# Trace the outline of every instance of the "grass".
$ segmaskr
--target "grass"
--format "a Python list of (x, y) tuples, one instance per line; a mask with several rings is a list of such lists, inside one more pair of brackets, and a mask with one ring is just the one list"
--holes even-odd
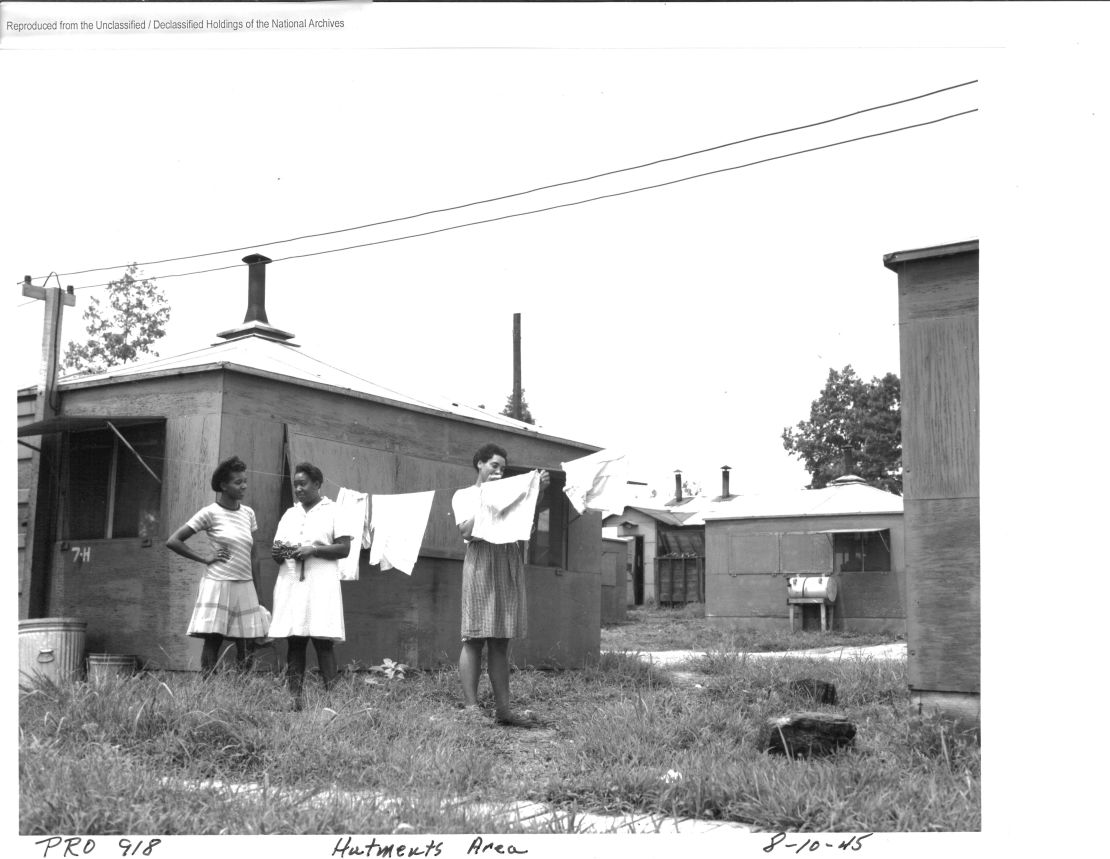
[[(361, 832), (521, 832), (521, 823), (498, 812), (518, 800), (540, 801), (564, 813), (562, 819), (543, 824), (548, 831), (573, 831), (580, 813), (633, 811), (743, 822), (764, 831), (956, 831), (980, 829), (978, 738), (911, 712), (902, 663), (846, 659), (830, 662), (797, 657), (757, 660), (709, 649), (685, 665), (694, 675), (661, 672), (628, 653), (603, 653), (596, 663), (575, 672), (515, 671), (512, 689), (518, 704), (552, 719), (554, 727), (542, 730), (500, 729), (489, 719), (467, 720), (457, 708), (457, 678), (453, 671), (409, 672), (403, 680), (348, 673), (326, 697), (313, 682), (304, 713), (293, 713), (277, 677), (265, 674), (217, 676), (207, 681), (188, 674), (146, 674), (94, 684), (39, 685), (22, 693), (20, 705), (20, 833), (287, 834)], [(806, 676), (836, 683), (841, 711), (858, 726), (856, 746), (823, 760), (792, 760), (761, 753), (765, 720), (796, 709), (828, 709), (790, 694), (785, 683)]]
[(764, 632), (725, 629), (705, 620), (703, 604), (689, 604), (674, 608), (638, 607), (629, 609), (624, 622), (603, 626), (601, 640), (602, 649), (631, 651), (666, 650), (693, 650), (743, 652), (767, 652), (811, 649), (835, 646), (865, 646), (894, 642), (898, 637), (893, 633), (863, 633), (848, 631), (832, 631), (828, 633), (801, 631), (791, 634), (788, 629)]

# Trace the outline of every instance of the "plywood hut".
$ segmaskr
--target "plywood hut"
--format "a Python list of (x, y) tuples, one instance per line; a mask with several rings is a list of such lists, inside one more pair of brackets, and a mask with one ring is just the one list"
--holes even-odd
[[(905, 574), (903, 564), (903, 526), (902, 497), (866, 484), (861, 478), (847, 474), (824, 488), (762, 494), (740, 494), (714, 504), (704, 512), (706, 548), (706, 617), (718, 626), (763, 631), (790, 629), (788, 582), (796, 577), (836, 578), (836, 597), (831, 607), (832, 628), (865, 632), (905, 632)], [(820, 629), (819, 605), (802, 605), (803, 628)]]
[(979, 719), (980, 665), (979, 437), (978, 294), (979, 245), (976, 240), (887, 254), (883, 263), (898, 275), (907, 582), (908, 672), (911, 694), (920, 707), (971, 720)]
[(280, 516), (292, 503), (290, 468), (300, 461), (311, 461), (325, 472), (324, 494), (334, 499), (341, 486), (373, 494), (437, 490), (420, 557), (411, 575), (368, 567), (366, 550), (361, 551), (359, 581), (342, 583), (348, 640), (337, 648), (338, 662), (377, 665), (386, 657), (422, 668), (452, 661), (458, 657), (463, 544), (449, 511), (452, 492), (475, 481), (470, 457), (485, 442), (499, 443), (510, 453), (510, 471), (542, 467), (552, 471), (552, 483), (540, 503), (528, 560), (529, 636), (513, 644), (511, 655), (516, 664), (576, 666), (600, 650), (601, 514), (576, 515), (561, 491), (560, 463), (592, 453), (596, 447), (545, 433), (525, 423), (461, 404), (402, 394), (316, 360), (291, 341), (293, 335), (269, 325), (264, 308), (265, 256), (251, 255), (248, 312), (243, 324), (219, 333), (217, 343), (187, 354), (142, 362), (95, 375), (62, 378), (58, 386), (58, 416), (33, 423), (34, 388), (21, 391), (20, 439), (34, 446), (44, 434), (60, 439), (60, 456), (41, 472), (52, 482), (48, 532), (37, 548), (43, 568), (21, 577), (21, 617), (75, 616), (88, 621), (88, 650), (138, 655), (144, 663), (171, 669), (198, 668), (200, 642), (185, 635), (202, 569), (163, 548), (166, 537), (213, 498), (208, 479), (218, 461), (237, 454), (250, 465), (248, 503), (257, 513), (255, 579), (261, 601), (271, 608), (277, 569), (268, 552)]

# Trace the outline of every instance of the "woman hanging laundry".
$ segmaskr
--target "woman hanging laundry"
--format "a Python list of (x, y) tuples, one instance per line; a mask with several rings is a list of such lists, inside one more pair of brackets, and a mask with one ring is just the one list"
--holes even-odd
[(518, 526), (511, 520), (523, 511), (526, 537), (529, 531), (537, 493), (547, 486), (550, 477), (546, 471), (539, 471), (530, 481), (523, 481), (520, 497), (500, 499), (500, 509), (491, 518), (490, 509), (482, 504), (482, 486), (488, 482), (501, 480), (508, 458), (507, 451), (495, 444), (486, 444), (475, 453), (472, 462), (477, 474), (476, 484), (455, 493), (452, 500), (454, 518), (466, 545), (463, 567), (462, 598), (462, 647), (458, 664), (466, 713), (478, 713), (478, 691), (483, 649), (487, 655), (487, 669), (495, 701), (495, 717), (499, 724), (530, 727), (540, 724), (529, 713), (515, 713), (510, 702), (508, 649), (510, 639), (525, 636), (527, 631), (526, 592), (524, 570), (527, 541), (491, 542), (480, 535), (492, 536), (494, 531), (511, 532)]

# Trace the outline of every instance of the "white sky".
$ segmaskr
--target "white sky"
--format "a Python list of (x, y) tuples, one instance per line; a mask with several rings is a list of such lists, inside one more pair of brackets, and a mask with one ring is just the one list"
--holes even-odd
[[(788, 4), (761, 5), (312, 6), (312, 13), (345, 20), (342, 31), (285, 33), (0, 35), (0, 273), (15, 297), (6, 328), (12, 387), (34, 381), (39, 361), (42, 303), (24, 304), (17, 284), (21, 277), (245, 246), (273, 257), (395, 236), (701, 172), (978, 106), (982, 112), (925, 128), (598, 203), (355, 251), (269, 266), (267, 295), (270, 323), (292, 331), (308, 353), (406, 392), (435, 391), (497, 411), (511, 390), (511, 314), (523, 313), (525, 390), (537, 422), (553, 433), (632, 452), (635, 477), (670, 491), (675, 467), (711, 489), (728, 463), (734, 492), (805, 485), (808, 475), (781, 447), (781, 429), (804, 419), (830, 368), (851, 363), (863, 378), (899, 370), (896, 277), (881, 265), (884, 253), (977, 237), (983, 240), (982, 320), (984, 593), (992, 600), (984, 622), (1029, 633), (1073, 612), (1074, 586), (1033, 591), (1008, 579), (1030, 561), (1011, 533), (1034, 519), (1043, 533), (1097, 534), (1106, 504), (1034, 500), (1027, 473), (1092, 486), (1088, 437), (1101, 425), (1101, 378), (1105, 291), (1108, 10), (1105, 3)], [(411, 214), (597, 173), (837, 115), (973, 79), (981, 84), (889, 111), (545, 194), (337, 237), (271, 248), (263, 242)], [(243, 319), (247, 271), (162, 281), (174, 311), (161, 355), (197, 349)], [(1022, 658), (993, 663), (984, 698), (1060, 674), (1068, 658), (1031, 651), (1023, 637)], [(1050, 797), (1037, 790), (1033, 805), (1007, 795), (1007, 819), (1026, 808), (1026, 820), (1099, 819), (1076, 804), (1054, 816)], [(298, 8), (249, 4), (197, 8), (197, 17), (300, 15)], [(245, 252), (145, 269), (149, 275), (239, 261)], [(65, 339), (81, 334), (86, 289), (66, 315)], [(0, 19), (34, 19), (34, 4), (4, 3)], [(1023, 779), (1048, 763), (1023, 741)], [(115, 15), (152, 18), (159, 4), (136, 4)], [(91, 5), (72, 5), (71, 16), (94, 17)], [(992, 790), (988, 806), (1001, 813), (1001, 794)], [(62, 278), (78, 287), (97, 275)], [(38, 18), (66, 15), (59, 3)]]
[[(246, 50), (248, 35), (120, 37), (117, 44), (162, 50), (104, 49), (111, 36), (85, 34), (70, 51), (28, 50), (6, 60), (35, 86), (6, 93), (6, 108), (22, 129), (8, 140), (7, 199), (20, 201), (0, 263), (6, 279), (249, 245), (271, 257), (343, 246), (594, 196), (743, 163), (979, 107), (985, 98), (982, 84), (804, 132), (788, 134), (594, 182), (390, 226), (271, 248), (262, 242), (402, 216), (603, 172), (823, 119), (979, 78), (993, 60), (979, 33), (929, 27), (935, 49), (888, 48), (883, 26), (809, 49), (829, 11), (814, 8), (811, 28), (751, 30), (746, 10), (507, 8), (516, 24), (487, 28), (442, 29), (434, 39), (416, 40), (406, 11), (363, 8), (347, 12), (343, 38), (295, 39), (296, 50)], [(781, 429), (805, 418), (830, 369), (851, 363), (864, 378), (898, 370), (896, 276), (882, 266), (883, 253), (977, 236), (981, 225), (981, 115), (596, 203), (370, 248), (269, 266), (266, 305), (271, 324), (293, 331), (308, 353), (405, 392), (436, 391), (498, 412), (512, 389), (512, 313), (523, 314), (523, 383), (532, 413), (547, 432), (631, 452), (633, 478), (671, 489), (674, 468), (708, 488), (719, 486), (719, 466), (731, 465), (733, 492), (803, 486), (809, 476), (782, 448)], [(173, 312), (160, 355), (189, 351), (243, 320), (247, 272), (243, 268), (162, 282)], [(37, 373), (43, 304), (19, 302), (16, 312), (20, 377), (32, 381)], [(144, 268), (151, 275), (239, 262), (242, 253)], [(79, 290), (78, 306), (65, 312), (64, 341), (81, 335), (89, 290)], [(392, 22), (387, 41), (404, 49), (365, 49), (352, 33), (384, 40), (378, 19)], [(78, 287), (118, 276), (115, 271), (62, 278)], [(688, 33), (672, 41), (659, 26), (669, 17)], [(589, 39), (567, 19), (604, 23)], [(723, 21), (719, 34), (697, 27), (698, 18)], [(165, 44), (215, 46), (210, 50), (165, 50)], [(437, 14), (463, 21), (458, 11), (437, 6)]]

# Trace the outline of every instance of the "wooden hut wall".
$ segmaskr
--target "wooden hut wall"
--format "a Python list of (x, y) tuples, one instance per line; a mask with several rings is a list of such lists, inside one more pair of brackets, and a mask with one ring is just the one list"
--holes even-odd
[(968, 710), (977, 712), (980, 683), (979, 502), (978, 249), (970, 252), (898, 264), (902, 387), (902, 416), (908, 592), (909, 681), (911, 689), (943, 699), (951, 695), (957, 710), (964, 695)]
[[(27, 533), (30, 513), (30, 494), (35, 470), (33, 466), (34, 451), (24, 444), (17, 444), (17, 558), (19, 574), (19, 609), (21, 618), (27, 617), (29, 604), (29, 581), (26, 566), (26, 545), (30, 538)], [(20, 393), (17, 397), (17, 427), (33, 422), (35, 417), (36, 397), (33, 393)], [(41, 440), (38, 436), (22, 439), (28, 444), (41, 449)]]
[(626, 617), (626, 611), (628, 538), (605, 538), (602, 542), (601, 622), (603, 624), (619, 622)]
[[(655, 559), (658, 547), (657, 538), (657, 520), (646, 514), (634, 509), (626, 508), (622, 514), (612, 514), (609, 518), (609, 524), (618, 526), (623, 522), (629, 522), (639, 527), (632, 529), (623, 529), (622, 536), (643, 537), (643, 599), (645, 604), (656, 600), (658, 596), (658, 575), (655, 564)], [(634, 599), (630, 595), (630, 604), (634, 603)]]
[(145, 415), (166, 419), (166, 454), (162, 472), (161, 523), (147, 546), (141, 538), (67, 540), (63, 525), (54, 547), (50, 574), (48, 615), (78, 617), (88, 622), (86, 645), (89, 651), (137, 655), (143, 663), (175, 670), (199, 666), (199, 641), (185, 635), (203, 570), (198, 565), (164, 550), (164, 539), (214, 497), (208, 481), (220, 455), (220, 412), (222, 396), (220, 373), (205, 373), (67, 390), (63, 395), (65, 415)]
[[(292, 462), (309, 461), (321, 468), (325, 475), (324, 494), (334, 499), (340, 486), (374, 494), (437, 490), (420, 556), (411, 576), (368, 566), (368, 552), (361, 551), (359, 581), (343, 583), (347, 640), (337, 648), (338, 661), (375, 665), (388, 658), (424, 667), (456, 660), (460, 644), (461, 568), (464, 546), (449, 510), (453, 492), (474, 482), (473, 452), (489, 440), (507, 448), (511, 464), (551, 468), (590, 452), (580, 447), (434, 414), (421, 413), (336, 392), (230, 373), (226, 383), (224, 445), (232, 447), (267, 426), (286, 429)], [(601, 515), (593, 512), (578, 518), (571, 510), (568, 531), (568, 553), (564, 569), (528, 566), (529, 635), (513, 644), (511, 656), (518, 664), (579, 665), (600, 649)], [(268, 558), (262, 561), (263, 600), (270, 599), (277, 568)], [(260, 528), (259, 542), (268, 547), (274, 532)]]
[(892, 571), (839, 573), (839, 588), (833, 617), (837, 628), (865, 631), (905, 632), (905, 584), (902, 515), (901, 514), (823, 517), (817, 522), (811, 517), (722, 520), (709, 520), (706, 524), (706, 617), (719, 626), (770, 631), (788, 626), (787, 579), (793, 574), (826, 575), (833, 569), (830, 536), (816, 532), (835, 529), (882, 528), (890, 530)]

